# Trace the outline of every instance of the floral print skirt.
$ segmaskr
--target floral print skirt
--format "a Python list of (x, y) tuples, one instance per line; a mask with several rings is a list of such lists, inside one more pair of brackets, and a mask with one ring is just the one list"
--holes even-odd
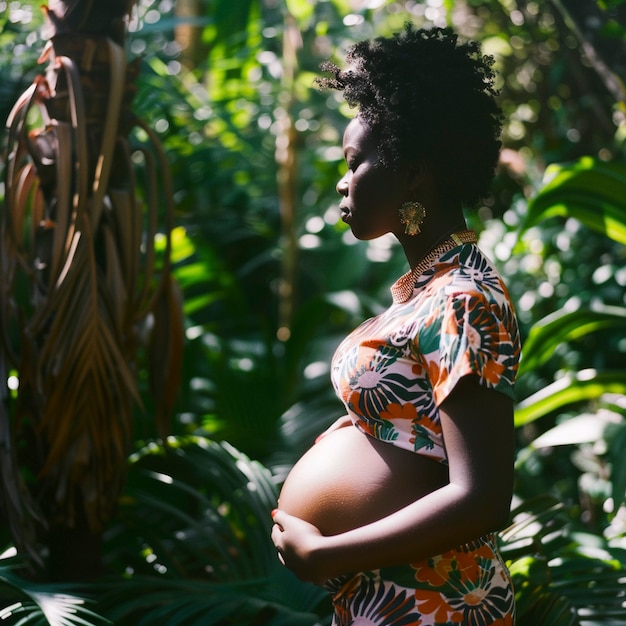
[(494, 535), (489, 535), (471, 543), (418, 563), (343, 576), (329, 581), (326, 585), (333, 597), (334, 613), (332, 626), (447, 626), (451, 625), (474, 626), (513, 626), (515, 622), (514, 592), (509, 574), (498, 552)]

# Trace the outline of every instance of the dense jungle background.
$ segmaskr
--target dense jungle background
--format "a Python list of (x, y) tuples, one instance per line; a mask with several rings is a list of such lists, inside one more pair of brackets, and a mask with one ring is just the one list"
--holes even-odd
[(520, 626), (626, 624), (626, 4), (621, 0), (141, 0), (135, 3), (50, 0), (48, 18), (39, 1), (0, 0), (0, 102), (1, 132), (0, 365), (0, 622), (13, 625), (89, 626), (328, 625), (330, 609), (324, 590), (300, 582), (281, 566), (269, 539), (271, 516), (284, 475), (322, 429), (343, 413), (328, 380), (330, 355), (344, 334), (389, 303), (389, 285), (408, 268), (393, 241), (356, 242), (340, 220), (335, 184), (343, 172), (341, 134), (351, 112), (335, 93), (321, 92), (312, 84), (322, 60), (341, 62), (350, 43), (399, 29), (407, 19), (421, 26), (450, 25), (495, 57), (505, 121), (502, 156), (491, 196), (466, 216), (510, 286), (523, 329), (524, 351), (517, 391), (516, 485), (510, 525), (499, 537), (516, 586)]

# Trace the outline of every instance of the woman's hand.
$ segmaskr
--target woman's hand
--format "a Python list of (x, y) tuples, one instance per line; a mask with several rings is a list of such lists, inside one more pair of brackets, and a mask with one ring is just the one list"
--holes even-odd
[(294, 572), (297, 577), (304, 581), (312, 582), (321, 585), (330, 577), (323, 572), (321, 553), (321, 549), (324, 542), (324, 537), (316, 527), (301, 519), (288, 514), (280, 510), (274, 510), (272, 514), (274, 524), (271, 535), (272, 540), (278, 551), (279, 558), (287, 568)]
[(276, 513), (272, 538), (287, 567), (304, 580), (320, 583), (345, 573), (363, 571), (421, 561), (499, 529), (508, 521), (513, 478), (514, 440), (513, 403), (507, 396), (479, 384), (473, 376), (465, 376), (440, 407), (440, 417), (449, 460), (449, 482), (398, 510), (375, 521), (338, 534), (324, 535), (311, 524), (280, 511)]

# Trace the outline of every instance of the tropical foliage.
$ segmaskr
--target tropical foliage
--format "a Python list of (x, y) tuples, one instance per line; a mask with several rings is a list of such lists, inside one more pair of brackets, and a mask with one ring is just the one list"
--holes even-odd
[[(98, 569), (97, 555), (86, 557), (94, 536), (101, 532), (117, 505), (134, 426), (134, 405), (141, 403), (136, 377), (142, 343), (151, 352), (148, 367), (155, 404), (155, 420), (160, 431), (172, 403), (182, 341), (182, 319), (169, 269), (169, 255), (172, 206), (167, 164), (152, 130), (131, 115), (128, 98), (135, 70), (127, 64), (119, 24), (126, 12), (122, 3), (91, 11), (74, 10), (59, 0), (50, 0), (46, 24), (50, 41), (38, 61), (49, 64), (45, 75), (38, 75), (17, 101), (7, 120), (5, 191), (2, 230), (0, 317), (3, 322), (0, 355), (0, 370), (20, 382), (1, 406), (3, 475), (12, 477), (2, 484), (6, 514), (19, 547), (40, 562), (37, 545), (46, 533), (51, 565), (57, 574), (67, 565), (78, 567), (65, 553), (67, 536), (85, 541), (81, 552), (91, 570)], [(164, 217), (165, 250), (159, 268), (155, 247), (160, 212)], [(137, 127), (148, 139), (148, 147), (132, 149), (128, 137)], [(136, 192), (137, 169), (132, 160), (142, 162), (145, 183), (143, 199)], [(38, 480), (23, 480), (22, 467)]]
[[(298, 582), (277, 562), (269, 539), (270, 513), (286, 470), (341, 409), (327, 381), (328, 359), (342, 334), (388, 301), (388, 286), (404, 269), (401, 257), (388, 239), (358, 246), (338, 223), (334, 185), (341, 170), (340, 133), (349, 112), (334, 96), (311, 88), (320, 60), (341, 53), (351, 41), (396, 29), (408, 18), (425, 25), (451, 23), (464, 34), (481, 39), (502, 72), (502, 101), (506, 116), (503, 157), (491, 198), (467, 219), (481, 233), (481, 245), (500, 265), (517, 306), (525, 340), (516, 414), (518, 441), (516, 496), (510, 526), (500, 536), (516, 584), (520, 625), (625, 624), (626, 443), (626, 254), (626, 128), (623, 87), (626, 38), (623, 2), (400, 2), (389, 0), (303, 0), (173, 3), (144, 0), (134, 10), (125, 47), (129, 59), (140, 55), (132, 110), (146, 125), (129, 139), (160, 139), (171, 173), (176, 225), (168, 242), (166, 224), (148, 229), (143, 245), (153, 246), (157, 270), (168, 260), (184, 297), (185, 349), (170, 435), (161, 438), (149, 420), (164, 404), (150, 396), (147, 365), (164, 375), (163, 356), (138, 359), (136, 388), (145, 411), (134, 410), (124, 490), (100, 538), (105, 572), (97, 581), (66, 586), (41, 576), (33, 583), (24, 575), (25, 553), (14, 554), (20, 530), (0, 529), (5, 554), (0, 563), (0, 619), (8, 624), (328, 624), (329, 606), (324, 590)], [(34, 2), (0, 3), (0, 108), (5, 119), (37, 72), (36, 61), (43, 46)], [(23, 391), (31, 373), (26, 359), (2, 374)], [(3, 279), (4, 294), (31, 308), (30, 296)], [(133, 193), (150, 204), (150, 181), (139, 176)], [(15, 466), (12, 480), (35, 484), (26, 466)], [(8, 181), (3, 188), (3, 220), (12, 205)], [(23, 336), (5, 324), (6, 343), (23, 341)], [(16, 419), (8, 412), (0, 433), (5, 440)], [(35, 204), (24, 203), (24, 214), (37, 227)], [(33, 262), (32, 253), (18, 266), (23, 274)], [(10, 180), (11, 163), (4, 160), (4, 181)], [(5, 132), (4, 145), (15, 145), (14, 136)], [(17, 393), (6, 387), (6, 406)], [(148, 157), (131, 161), (141, 168)], [(24, 120), (37, 129), (37, 117)]]

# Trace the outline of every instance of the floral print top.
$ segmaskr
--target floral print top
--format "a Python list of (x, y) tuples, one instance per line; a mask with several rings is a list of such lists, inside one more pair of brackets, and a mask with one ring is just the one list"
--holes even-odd
[(475, 374), (483, 385), (503, 393), (512, 398), (520, 354), (520, 337), (514, 310), (505, 286), (492, 264), (473, 243), (460, 243), (431, 259), (418, 273), (411, 271), (399, 279), (392, 288), (393, 304), (383, 313), (364, 322), (341, 343), (333, 357), (331, 376), (336, 391), (356, 426), (371, 436), (447, 464), (439, 415), (439, 407), (463, 376)]

